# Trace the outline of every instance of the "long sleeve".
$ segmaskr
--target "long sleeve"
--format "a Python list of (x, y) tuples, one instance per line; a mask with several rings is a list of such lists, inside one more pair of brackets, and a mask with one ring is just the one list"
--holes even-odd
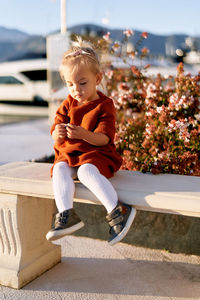
[(62, 123), (68, 123), (69, 121), (68, 113), (69, 105), (69, 98), (67, 98), (67, 99), (63, 101), (59, 108), (57, 109), (56, 114), (54, 120), (54, 122), (50, 130), (51, 135), (54, 130), (56, 125)]
[(116, 114), (114, 105), (112, 100), (109, 100), (111, 101), (102, 104), (101, 108), (101, 112), (98, 120), (98, 124), (94, 132), (99, 132), (103, 133), (109, 137), (111, 142), (115, 141), (114, 140), (115, 134), (115, 126)]

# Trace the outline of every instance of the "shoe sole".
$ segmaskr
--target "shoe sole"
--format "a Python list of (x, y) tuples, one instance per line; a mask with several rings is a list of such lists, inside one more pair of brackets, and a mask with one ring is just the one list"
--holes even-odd
[(121, 233), (117, 235), (114, 239), (109, 242), (109, 246), (110, 244), (111, 246), (122, 240), (126, 235), (128, 232), (131, 226), (136, 215), (136, 209), (132, 207), (130, 215), (124, 228), (121, 232)]
[(54, 241), (72, 233), (80, 229), (84, 226), (84, 224), (82, 221), (74, 225), (69, 228), (67, 228), (62, 230), (56, 231), (51, 231), (53, 232), (49, 231), (46, 235), (46, 239), (50, 241)]

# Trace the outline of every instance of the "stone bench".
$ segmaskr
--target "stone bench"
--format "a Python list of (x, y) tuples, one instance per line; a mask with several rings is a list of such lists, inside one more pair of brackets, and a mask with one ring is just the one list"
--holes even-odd
[[(7, 164), (0, 167), (0, 284), (15, 288), (20, 288), (56, 264), (61, 261), (61, 251), (60, 246), (53, 244), (46, 240), (45, 236), (51, 226), (52, 217), (56, 210), (55, 206), (50, 173), (51, 164), (26, 162), (16, 162)], [(156, 175), (121, 170), (110, 180), (117, 191), (120, 200), (124, 202), (132, 205), (138, 210), (176, 214), (196, 217), (200, 217), (200, 177), (164, 174)], [(100, 204), (97, 198), (86, 188), (79, 182), (75, 180), (76, 188), (74, 201), (95, 204)]]

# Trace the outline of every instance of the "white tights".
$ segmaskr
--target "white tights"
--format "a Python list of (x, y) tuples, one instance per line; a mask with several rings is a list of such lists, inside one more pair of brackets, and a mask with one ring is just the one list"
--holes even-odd
[(66, 162), (59, 162), (54, 165), (53, 171), (53, 186), (56, 205), (59, 212), (73, 208), (73, 200), (75, 188), (73, 178), (77, 176), (81, 183), (87, 187), (99, 200), (105, 207), (108, 213), (109, 213), (116, 207), (118, 200), (117, 194), (115, 190), (109, 180), (99, 172), (98, 168), (92, 164), (88, 163), (84, 164), (77, 168), (73, 167), (69, 167)]

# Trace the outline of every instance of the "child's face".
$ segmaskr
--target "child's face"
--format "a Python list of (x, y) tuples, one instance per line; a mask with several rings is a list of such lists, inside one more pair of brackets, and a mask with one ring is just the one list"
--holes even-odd
[(95, 75), (87, 66), (81, 65), (77, 68), (73, 68), (73, 66), (67, 65), (63, 71), (63, 75), (71, 96), (76, 99), (79, 103), (82, 103), (98, 99), (98, 95), (96, 90), (96, 86), (101, 82), (101, 73), (99, 73)]

